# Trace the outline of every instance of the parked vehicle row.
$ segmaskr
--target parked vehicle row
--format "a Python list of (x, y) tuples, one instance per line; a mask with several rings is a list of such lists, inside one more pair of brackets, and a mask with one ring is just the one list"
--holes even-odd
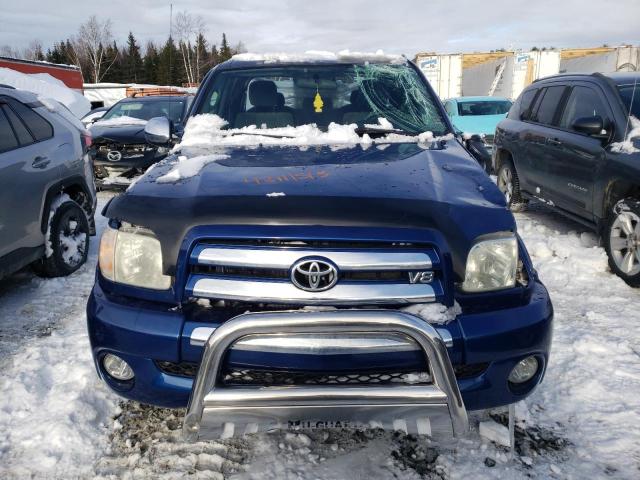
[[(612, 270), (633, 286), (640, 286), (640, 144), (630, 137), (640, 113), (640, 75), (561, 75), (533, 82), (516, 101), (482, 97), (449, 99), (443, 106), (417, 66), (401, 57), (291, 58), (240, 56), (211, 70), (194, 99), (179, 96), (131, 98), (117, 103), (87, 129), (29, 93), (0, 87), (0, 277), (32, 263), (43, 276), (73, 273), (86, 259), (96, 201), (94, 175), (102, 188), (145, 171), (152, 163), (167, 159), (109, 202), (103, 213), (110, 220), (101, 240), (96, 280), (86, 310), (92, 353), (98, 375), (120, 396), (157, 406), (187, 408), (183, 429), (188, 440), (224, 437), (273, 429), (329, 428), (338, 425), (377, 427), (427, 434), (448, 430), (461, 435), (468, 427), (467, 412), (515, 403), (531, 394), (544, 377), (551, 347), (553, 312), (551, 301), (531, 262), (508, 207), (517, 212), (533, 197), (602, 233)], [(196, 117), (204, 134), (170, 153), (189, 119)], [(497, 171), (497, 186), (482, 170)], [(469, 129), (485, 136), (462, 136)]]

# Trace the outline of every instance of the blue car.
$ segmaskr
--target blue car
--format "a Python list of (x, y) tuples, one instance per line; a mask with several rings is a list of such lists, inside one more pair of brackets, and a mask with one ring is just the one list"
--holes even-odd
[[(464, 148), (438, 98), (418, 68), (404, 57), (323, 54), (317, 57), (241, 55), (214, 68), (205, 78), (193, 103), (182, 144), (121, 195), (114, 197), (102, 212), (110, 221), (101, 241), (99, 265), (87, 308), (89, 339), (98, 375), (120, 396), (148, 404), (187, 409), (182, 430), (187, 440), (227, 437), (266, 430), (359, 427), (392, 429), (431, 435), (446, 432), (461, 436), (468, 428), (467, 411), (507, 405), (526, 398), (543, 379), (551, 347), (553, 310), (549, 295), (536, 273), (502, 194)], [(171, 123), (164, 117), (147, 122), (146, 140), (161, 147), (171, 142)]]
[(469, 96), (467, 97), (459, 97), (446, 100), (444, 104), (446, 112), (453, 124), (459, 131), (470, 134), (477, 134), (485, 137), (487, 145), (492, 145), (496, 127), (499, 122), (505, 118), (512, 105), (511, 101), (505, 98), (485, 96)]

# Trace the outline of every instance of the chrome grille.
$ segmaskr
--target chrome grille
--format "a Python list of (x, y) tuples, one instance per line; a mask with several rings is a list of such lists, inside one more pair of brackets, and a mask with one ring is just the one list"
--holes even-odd
[[(190, 269), (186, 289), (187, 296), (194, 298), (203, 298), (251, 303), (297, 305), (385, 305), (434, 302), (444, 294), (440, 259), (434, 248), (404, 243), (392, 244), (367, 244), (363, 242), (305, 242), (277, 240), (272, 242), (264, 241), (241, 242), (237, 244), (226, 242), (197, 244), (190, 256)], [(337, 272), (337, 283), (323, 291), (302, 288), (291, 280), (292, 267), (301, 260), (318, 261), (334, 265)]]

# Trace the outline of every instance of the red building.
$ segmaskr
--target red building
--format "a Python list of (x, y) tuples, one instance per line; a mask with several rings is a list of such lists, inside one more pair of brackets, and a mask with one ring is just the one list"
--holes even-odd
[(7, 68), (27, 74), (42, 73), (46, 73), (62, 81), (68, 87), (82, 93), (83, 85), (83, 77), (80, 69), (76, 66), (55, 64), (45, 62), (22, 60), (5, 57), (0, 57), (0, 68)]

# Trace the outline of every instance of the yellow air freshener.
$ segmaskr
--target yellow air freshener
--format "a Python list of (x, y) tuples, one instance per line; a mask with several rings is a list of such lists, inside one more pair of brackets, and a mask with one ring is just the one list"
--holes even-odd
[(313, 104), (316, 113), (322, 113), (322, 111), (324, 104), (323, 100), (318, 91), (317, 91)]

